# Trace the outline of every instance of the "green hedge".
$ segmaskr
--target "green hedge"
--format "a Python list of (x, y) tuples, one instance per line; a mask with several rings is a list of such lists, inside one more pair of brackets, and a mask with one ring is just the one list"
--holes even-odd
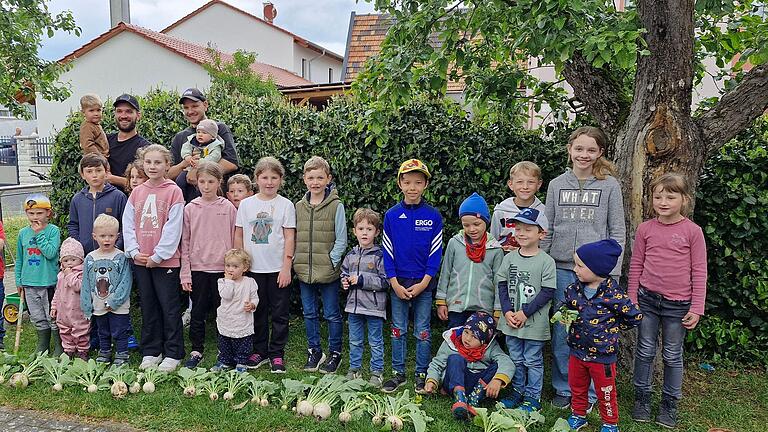
[[(394, 176), (399, 165), (406, 158), (421, 157), (435, 174), (426, 194), (427, 199), (439, 209), (446, 223), (445, 238), (459, 231), (457, 209), (462, 199), (476, 190), (484, 195), (491, 206), (511, 195), (505, 184), (510, 166), (520, 160), (533, 160), (541, 166), (545, 180), (541, 196), (546, 189), (546, 182), (563, 172), (566, 161), (564, 141), (568, 131), (556, 131), (551, 138), (542, 138), (541, 134), (500, 124), (479, 124), (468, 119), (465, 113), (449, 102), (416, 101), (385, 120), (389, 141), (379, 147), (374, 139), (366, 143), (366, 132), (356, 129), (357, 121), (365, 108), (346, 98), (336, 99), (322, 112), (292, 106), (270, 97), (255, 99), (211, 90), (209, 117), (227, 123), (233, 130), (243, 172), (251, 175), (256, 161), (264, 155), (274, 155), (284, 163), (287, 173), (282, 194), (295, 202), (305, 191), (301, 176), (304, 161), (312, 155), (322, 155), (331, 164), (340, 195), (350, 219), (354, 209), (364, 205), (383, 212), (400, 198)], [(724, 354), (730, 359), (767, 362), (768, 323), (768, 200), (764, 167), (768, 165), (766, 153), (766, 125), (764, 121), (731, 144), (709, 162), (700, 187), (695, 220), (705, 228), (709, 250), (710, 277), (707, 315), (698, 329), (689, 335), (689, 347), (716, 358)], [(79, 114), (74, 114), (57, 137), (52, 174), (54, 185), (52, 198), (60, 226), (65, 226), (70, 198), (84, 184), (77, 175)], [(155, 91), (140, 99), (143, 109), (138, 131), (150, 141), (168, 144), (175, 133), (186, 126), (175, 93)], [(103, 125), (108, 133), (114, 130), (111, 111), (106, 110)]]

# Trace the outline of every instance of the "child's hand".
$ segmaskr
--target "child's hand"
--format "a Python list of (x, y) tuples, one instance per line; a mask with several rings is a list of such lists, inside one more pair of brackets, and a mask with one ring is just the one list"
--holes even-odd
[(281, 288), (285, 288), (289, 286), (291, 282), (291, 273), (290, 266), (288, 269), (284, 268), (279, 272), (278, 277), (278, 287)]
[(155, 268), (159, 266), (160, 265), (153, 260), (151, 258), (147, 257), (147, 261), (146, 266), (148, 268)]
[(437, 308), (437, 314), (439, 319), (443, 321), (447, 321), (448, 319), (448, 309), (446, 305), (438, 305)]
[(134, 257), (134, 261), (136, 265), (147, 267), (147, 262), (149, 259), (149, 255), (141, 253), (139, 253)]
[(246, 301), (245, 304), (244, 308), (245, 312), (254, 312), (256, 309), (256, 305), (253, 303), (249, 301)]
[(347, 277), (347, 278), (349, 285), (357, 285), (358, 281), (358, 276), (356, 275), (351, 275)]
[(40, 221), (35, 220), (30, 223), (30, 226), (36, 234), (40, 232), (43, 228), (42, 222)]
[[(192, 284), (190, 283), (185, 283), (187, 282), (183, 283), (182, 282), (182, 287), (183, 291), (188, 292), (192, 292)], [(226, 278), (226, 275), (225, 276)]]
[(435, 392), (436, 388), (436, 386), (434, 382), (430, 380), (431, 381), (427, 381), (424, 387), (424, 391), (429, 394), (431, 394)]
[(510, 311), (509, 311), (504, 314), (504, 315), (506, 322), (508, 326), (513, 328), (517, 328), (517, 325), (515, 320), (514, 319), (514, 312)]
[(51, 308), (50, 311), (50, 316), (55, 319), (57, 314), (57, 309), (55, 308)]
[(66, 275), (70, 275), (68, 274), (72, 273), (72, 268), (70, 267), (64, 267), (62, 270), (62, 272)]
[(695, 328), (700, 320), (700, 316), (698, 314), (689, 311), (682, 319), (682, 324), (685, 329), (691, 330)]
[(517, 328), (519, 328), (523, 326), (527, 319), (527, 317), (523, 312), (521, 309), (520, 311), (514, 312), (513, 316), (513, 320), (517, 323)]
[(498, 396), (503, 383), (498, 379), (493, 378), (486, 388), (486, 396), (495, 400)]
[(406, 289), (411, 294), (411, 298), (417, 296), (422, 292), (425, 290), (427, 285), (422, 281), (413, 285)]
[(394, 291), (398, 298), (402, 300), (410, 300), (412, 297), (412, 293), (400, 285), (398, 282), (397, 284), (392, 284), (392, 287)]

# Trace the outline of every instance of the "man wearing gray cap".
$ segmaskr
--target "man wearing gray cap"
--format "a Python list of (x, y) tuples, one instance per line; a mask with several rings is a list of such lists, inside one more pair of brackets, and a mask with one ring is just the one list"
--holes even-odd
[[(184, 115), (190, 126), (176, 134), (172, 140), (171, 151), (174, 165), (169, 170), (168, 177), (176, 180), (184, 194), (185, 201), (189, 202), (196, 197), (200, 196), (195, 184), (187, 181), (185, 169), (199, 160), (199, 155), (193, 156), (192, 162), (181, 157), (181, 149), (189, 136), (196, 133), (196, 126), (203, 120), (207, 119), (206, 114), (208, 107), (208, 102), (205, 96), (199, 89), (189, 88), (182, 93), (178, 103), (182, 105)], [(218, 135), (224, 142), (224, 146), (219, 163), (225, 176), (237, 170), (239, 165), (239, 161), (232, 133), (227, 125), (217, 122), (218, 128)]]
[(147, 140), (140, 136), (136, 130), (136, 124), (141, 117), (140, 106), (136, 98), (128, 94), (122, 94), (113, 101), (115, 122), (119, 132), (107, 135), (107, 140), (109, 144), (110, 154), (108, 160), (110, 167), (110, 173), (107, 180), (113, 185), (124, 191), (127, 185), (127, 180), (123, 176), (126, 170), (127, 165), (135, 160), (137, 150), (150, 144)]

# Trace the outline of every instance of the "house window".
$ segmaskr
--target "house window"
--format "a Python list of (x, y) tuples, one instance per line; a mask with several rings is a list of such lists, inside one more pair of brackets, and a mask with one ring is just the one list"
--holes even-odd
[(328, 82), (331, 83), (333, 82), (333, 70), (334, 69), (330, 68), (328, 70)]
[(302, 78), (306, 78), (307, 76), (307, 59), (302, 58), (301, 63), (301, 76)]

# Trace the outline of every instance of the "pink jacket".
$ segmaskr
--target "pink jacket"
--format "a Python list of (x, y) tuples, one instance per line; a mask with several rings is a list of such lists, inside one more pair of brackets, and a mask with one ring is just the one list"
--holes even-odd
[(87, 322), (80, 308), (80, 297), (83, 275), (83, 264), (73, 267), (70, 273), (59, 272), (57, 278), (57, 283), (54, 295), (51, 304), (51, 308), (57, 309), (56, 323), (62, 323), (68, 327), (72, 327), (78, 324)]
[(135, 258), (137, 254), (141, 253), (150, 255), (150, 259), (159, 264), (159, 267), (172, 268), (180, 266), (180, 258), (179, 243), (181, 238), (184, 203), (183, 194), (177, 185), (173, 181), (165, 179), (160, 185), (153, 185), (148, 181), (140, 185), (132, 191), (123, 213), (123, 235), (125, 251), (129, 257)]
[(237, 211), (233, 204), (223, 197), (218, 197), (215, 201), (207, 202), (198, 197), (184, 207), (183, 227), (181, 245), (181, 271), (180, 275), (181, 283), (192, 283), (191, 271), (224, 272), (224, 254), (234, 246), (234, 230)]

